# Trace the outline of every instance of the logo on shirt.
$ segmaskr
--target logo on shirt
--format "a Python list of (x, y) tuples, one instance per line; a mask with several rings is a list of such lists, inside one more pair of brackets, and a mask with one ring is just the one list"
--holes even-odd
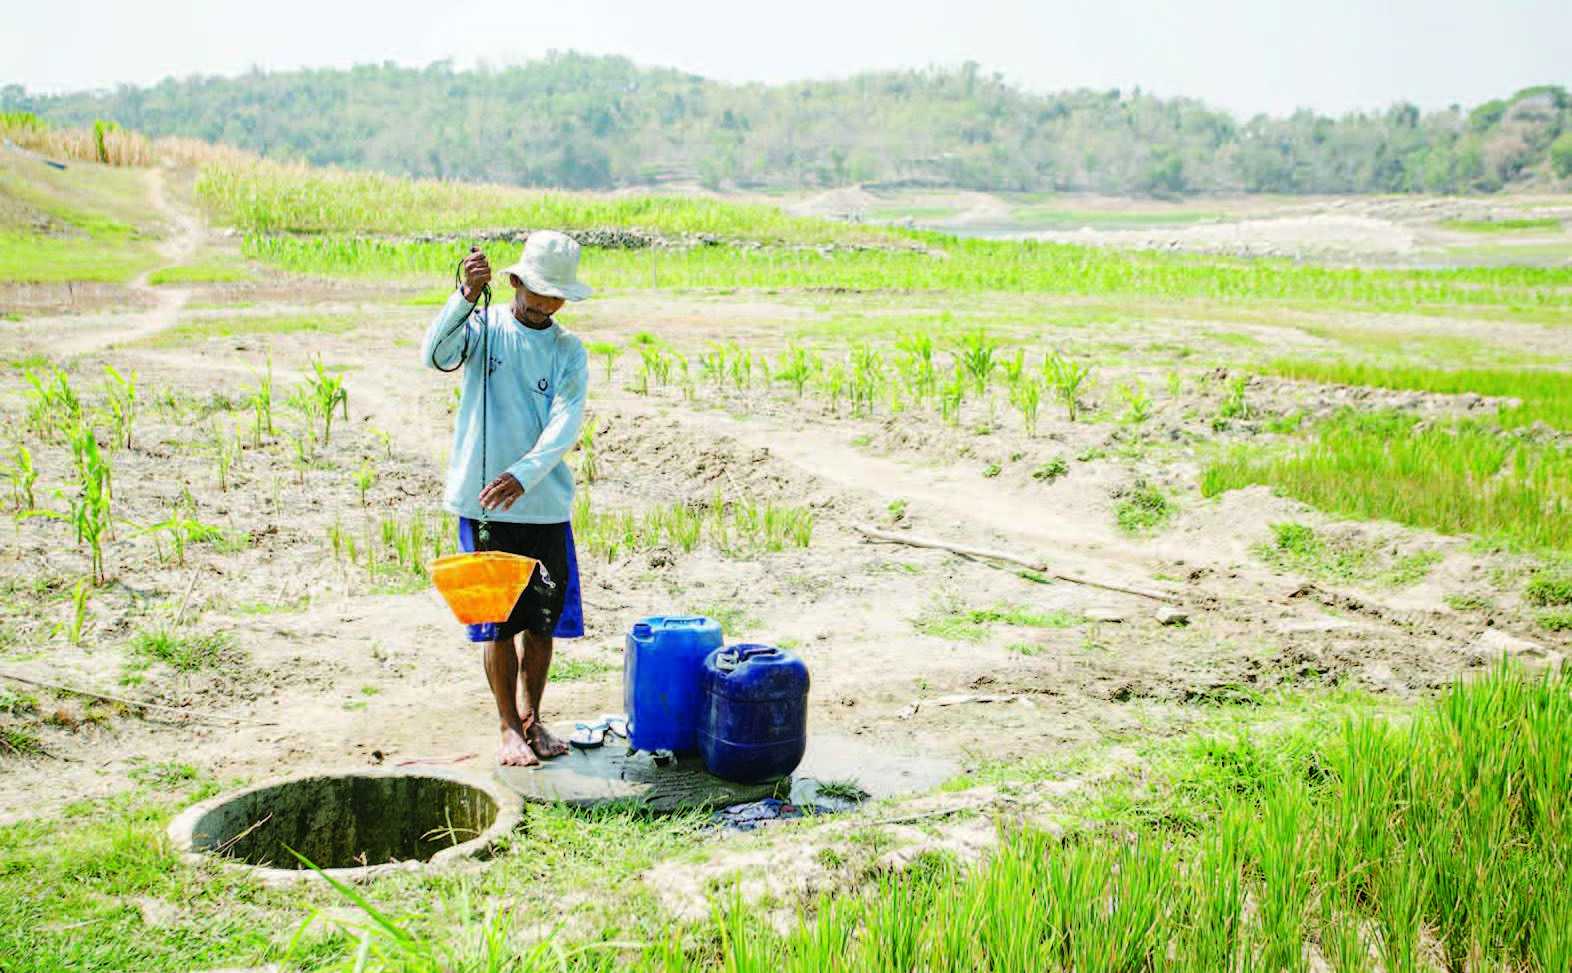
[(487, 375), (492, 374), (502, 366), (504, 362), (502, 358), (498, 355), (488, 355), (488, 364)]
[(541, 377), (536, 384), (537, 391), (543, 394), (546, 393), (549, 387), (549, 382), (547, 378)]

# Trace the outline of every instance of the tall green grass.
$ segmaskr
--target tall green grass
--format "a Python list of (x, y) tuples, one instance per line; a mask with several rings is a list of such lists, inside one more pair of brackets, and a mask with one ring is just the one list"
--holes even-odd
[(1347, 409), (1313, 428), (1308, 442), (1289, 449), (1243, 446), (1214, 460), (1203, 472), (1201, 488), (1206, 497), (1253, 484), (1266, 484), (1281, 493), (1328, 511), (1362, 519), (1386, 519), (1448, 533), (1500, 537), (1531, 548), (1565, 548), (1572, 543), (1572, 454), (1551, 445), (1538, 444), (1471, 422), (1420, 428), (1416, 416), (1392, 412), (1364, 413)]
[[(656, 251), (599, 250), (586, 253), (584, 277), (602, 288), (820, 288), (1027, 292), (1074, 295), (1134, 295), (1169, 299), (1196, 298), (1228, 301), (1279, 300), (1405, 309), (1420, 305), (1495, 306), (1558, 308), (1572, 306), (1572, 269), (1519, 267), (1400, 270), (1319, 267), (1274, 260), (1245, 261), (1107, 250), (1063, 244), (963, 239), (914, 233), (937, 252), (886, 249), (825, 252), (809, 249), (742, 249), (722, 246)], [(249, 234), (243, 244), (244, 255), (296, 272), (329, 275), (449, 275), (467, 246), (460, 243), (419, 243), (344, 236), (293, 236)]]
[(1455, 685), (1404, 725), (1364, 717), (1332, 730), (1203, 739), (1105, 807), (1105, 824), (1057, 836), (1005, 824), (1000, 849), (974, 869), (932, 852), (853, 891), (819, 895), (784, 933), (722, 889), (709, 922), (663, 930), (631, 943), (621, 937), (525, 944), (514, 941), (506, 913), (474, 914), (466, 926), (445, 922), (426, 935), (380, 910), (359, 890), (338, 888), (366, 914), (364, 947), (344, 968), (406, 971), (593, 970), (845, 973), (1105, 971), (1306, 971), (1317, 959), (1333, 970), (1430, 971), (1433, 949), (1446, 970), (1564, 971), (1572, 967), (1572, 814), (1572, 677), (1562, 674), (1533, 679), (1504, 667), (1473, 683)]
[(872, 241), (898, 239), (885, 231), (814, 218), (791, 216), (775, 206), (671, 195), (609, 196), (435, 180), (415, 180), (375, 173), (256, 162), (207, 165), (196, 182), (197, 194), (214, 214), (249, 232), (356, 233), (442, 233), (469, 229), (629, 227), (670, 235), (709, 234), (736, 239), (797, 242)]
[(1443, 228), (1462, 232), (1481, 233), (1509, 233), (1531, 231), (1541, 231), (1556, 232), (1562, 228), (1561, 220), (1554, 218), (1511, 218), (1499, 220), (1459, 219), (1443, 220), (1439, 225)]
[(1292, 379), (1326, 383), (1451, 394), (1473, 393), (1483, 396), (1518, 399), (1522, 404), (1500, 408), (1497, 415), (1502, 424), (1511, 427), (1522, 426), (1541, 421), (1561, 429), (1572, 430), (1572, 372), (1527, 368), (1445, 369), (1403, 364), (1377, 364), (1311, 359), (1277, 359), (1261, 367), (1262, 372)]

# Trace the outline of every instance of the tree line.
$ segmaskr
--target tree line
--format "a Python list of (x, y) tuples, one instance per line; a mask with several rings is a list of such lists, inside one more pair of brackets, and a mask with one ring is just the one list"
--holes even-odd
[(1161, 98), (1138, 89), (1027, 93), (970, 63), (957, 68), (866, 73), (842, 80), (767, 85), (721, 83), (673, 69), (640, 67), (627, 59), (568, 52), (514, 66), (458, 70), (444, 60), (419, 69), (387, 63), (343, 69), (254, 71), (237, 77), (193, 77), (103, 91), (44, 96), (15, 85), (0, 87), (0, 110), (30, 111), (59, 124), (84, 125), (103, 118), (151, 135), (182, 135), (231, 144), (266, 156), (424, 176), (591, 190), (694, 179), (714, 188), (794, 188), (865, 183), (943, 186), (988, 190), (1174, 194), (1233, 191), (1282, 193), (1491, 192), (1521, 184), (1572, 179), (1572, 98), (1563, 86), (1539, 86), (1473, 107), (1423, 112), (1411, 104), (1333, 117), (1302, 110), (1286, 117), (1237, 118), (1191, 98)]

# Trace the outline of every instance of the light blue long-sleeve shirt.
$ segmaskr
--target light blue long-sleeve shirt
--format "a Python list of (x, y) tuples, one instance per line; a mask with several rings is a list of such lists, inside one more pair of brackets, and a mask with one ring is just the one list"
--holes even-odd
[[(509, 306), (493, 307), (484, 328), (472, 305), (456, 290), (428, 327), (419, 354), (426, 367), (451, 369), (463, 362), (461, 395), (443, 501), (447, 511), (477, 520), (483, 516), (478, 497), (484, 485), (504, 472), (512, 473), (526, 492), (508, 508), (484, 512), (491, 521), (526, 523), (558, 523), (570, 520), (574, 489), (572, 473), (563, 459), (576, 443), (583, 423), (589, 376), (587, 354), (580, 339), (554, 322), (546, 329), (530, 329), (514, 319)], [(485, 470), (481, 470), (482, 380), (482, 349), (488, 342), (491, 371), (487, 382)], [(469, 354), (463, 357), (467, 337)]]

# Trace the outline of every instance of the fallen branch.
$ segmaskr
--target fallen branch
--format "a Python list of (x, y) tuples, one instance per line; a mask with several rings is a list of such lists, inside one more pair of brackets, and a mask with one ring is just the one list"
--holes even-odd
[(1146, 591), (1070, 575), (1053, 573), (1046, 563), (1021, 557), (1010, 553), (966, 546), (933, 539), (881, 530), (867, 525), (853, 525), (858, 532), (871, 539), (921, 548), (942, 550), (959, 555), (1016, 564), (1059, 581), (1170, 603), (1177, 603), (1178, 599), (1168, 594)]
[(234, 724), (263, 727), (278, 726), (273, 722), (259, 722), (220, 714), (197, 711), (132, 699), (66, 685), (37, 680), (5, 671), (0, 671), (0, 678), (56, 692), (101, 700), (140, 709), (173, 713), (187, 718), (188, 722), (200, 722), (215, 725), (230, 725)]
[(1048, 572), (1048, 566), (1043, 562), (1027, 559), (1009, 553), (953, 544), (939, 540), (881, 530), (867, 525), (854, 525), (856, 530), (871, 539), (921, 548), (944, 550), (959, 555), (1002, 561), (1019, 565), (1038, 572)]

